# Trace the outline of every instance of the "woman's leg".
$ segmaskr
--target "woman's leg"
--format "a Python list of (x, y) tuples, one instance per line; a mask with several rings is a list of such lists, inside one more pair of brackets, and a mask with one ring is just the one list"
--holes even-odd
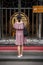
[(20, 48), (20, 54), (23, 55), (23, 45), (21, 45)]
[(20, 57), (20, 45), (18, 45), (18, 54)]

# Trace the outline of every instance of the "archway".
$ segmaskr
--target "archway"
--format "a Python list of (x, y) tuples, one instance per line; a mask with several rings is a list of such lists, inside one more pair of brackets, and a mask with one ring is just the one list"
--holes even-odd
[[(17, 12), (13, 14), (10, 19), (10, 24), (12, 28), (12, 32), (11, 33), (14, 38), (15, 35), (15, 29), (13, 27), (14, 22), (15, 23), (17, 19), (17, 15), (20, 13)], [(29, 32), (29, 28), (30, 24), (29, 26), (29, 20), (26, 14), (22, 12), (21, 11), (22, 21), (23, 21), (25, 26), (26, 26), (28, 32)]]

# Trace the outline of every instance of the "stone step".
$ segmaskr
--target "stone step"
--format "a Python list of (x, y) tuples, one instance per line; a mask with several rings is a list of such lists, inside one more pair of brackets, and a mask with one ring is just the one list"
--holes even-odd
[(0, 65), (43, 65), (43, 62), (42, 61), (38, 61), (34, 62), (33, 60), (33, 62), (28, 60), (29, 61), (15, 61), (17, 62), (13, 61), (2, 61), (1, 60)]
[(3, 61), (1, 60), (6, 61), (43, 61), (43, 52), (23, 52), (23, 56), (19, 58), (17, 56), (17, 52), (12, 52), (14, 53), (10, 52), (0, 52), (0, 61)]
[[(43, 56), (43, 52), (39, 52), (29, 51), (24, 51), (23, 53), (23, 57), (24, 55), (27, 56)], [(17, 56), (18, 55), (16, 50), (16, 52), (10, 52), (12, 51), (8, 52), (0, 52), (0, 56)]]
[(25, 56), (19, 58), (16, 56), (0, 56), (0, 61), (43, 61), (43, 56), (27, 56), (23, 55)]
[[(43, 46), (23, 46), (23, 50), (38, 50), (43, 51)], [(17, 50), (17, 46), (0, 46), (0, 51), (3, 50), (3, 51), (6, 50)]]

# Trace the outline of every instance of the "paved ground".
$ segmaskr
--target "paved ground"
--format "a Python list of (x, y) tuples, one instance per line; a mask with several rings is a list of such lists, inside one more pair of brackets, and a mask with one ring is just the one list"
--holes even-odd
[(43, 62), (31, 62), (33, 61), (29, 62), (30, 61), (26, 62), (28, 61), (21, 62), (23, 61), (17, 62), (19, 61), (13, 62), (15, 61), (2, 61), (1, 63), (0, 61), (0, 65), (43, 65)]

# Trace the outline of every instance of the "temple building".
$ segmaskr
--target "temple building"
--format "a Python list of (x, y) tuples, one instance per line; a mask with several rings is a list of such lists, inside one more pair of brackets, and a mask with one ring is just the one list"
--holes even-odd
[[(13, 24), (14, 22), (13, 22), (13, 18), (16, 19), (16, 16), (18, 15), (18, 12), (21, 12), (21, 14), (23, 17), (22, 19), (23, 19), (25, 25), (26, 23), (27, 31), (28, 31), (28, 35), (27, 38), (36, 38), (36, 39), (42, 39), (43, 38), (43, 0), (1, 0), (1, 2), (0, 2), (0, 39), (10, 39), (10, 38), (14, 38), (15, 37), (15, 30), (13, 29)], [(39, 9), (37, 9), (37, 6)], [(38, 11), (41, 10), (41, 11)], [(40, 9), (41, 8), (41, 9)]]

